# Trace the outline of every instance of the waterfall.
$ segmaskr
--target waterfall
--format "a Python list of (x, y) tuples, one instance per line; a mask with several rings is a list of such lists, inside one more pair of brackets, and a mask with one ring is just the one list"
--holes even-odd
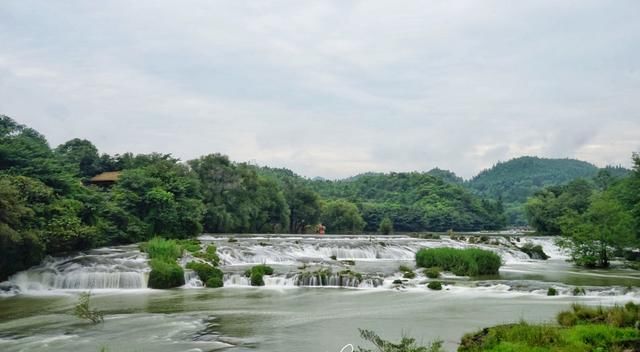
[(81, 289), (85, 290), (98, 289), (139, 289), (147, 287), (148, 273), (148, 268), (146, 256), (140, 252), (136, 246), (122, 246), (109, 248), (93, 250), (86, 253), (79, 253), (73, 257), (55, 258), (49, 257), (40, 265), (14, 275), (9, 279), (9, 283), (21, 292), (61, 289)]

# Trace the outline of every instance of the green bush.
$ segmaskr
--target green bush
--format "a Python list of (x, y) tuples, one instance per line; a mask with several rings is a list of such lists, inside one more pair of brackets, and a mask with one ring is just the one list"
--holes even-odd
[(432, 267), (424, 270), (424, 273), (428, 278), (433, 279), (439, 278), (441, 274), (441, 269), (437, 267)]
[(218, 266), (220, 261), (219, 257), (217, 254), (217, 248), (214, 244), (209, 244), (204, 251), (201, 251), (194, 253), (194, 256), (205, 260), (213, 264), (214, 266)]
[(405, 265), (400, 265), (399, 267), (399, 271), (402, 272), (409, 272), (413, 271), (412, 269)]
[(206, 287), (211, 288), (219, 288), (224, 286), (223, 278), (221, 277), (210, 277), (206, 282)]
[(410, 279), (412, 279), (416, 277), (416, 276), (415, 272), (411, 271), (406, 271), (408, 272), (404, 272), (403, 278)]
[(253, 267), (245, 272), (245, 276), (250, 277), (251, 286), (264, 286), (264, 282), (263, 277), (265, 275), (272, 275), (274, 272), (273, 268), (264, 264), (260, 264), (262, 265), (257, 265)]
[(547, 296), (557, 296), (558, 294), (558, 293), (557, 289), (553, 288), (554, 287), (549, 287), (547, 292)]
[[(211, 265), (207, 263), (203, 263), (192, 261), (186, 265), (187, 269), (191, 269), (197, 273), (200, 279), (208, 287), (212, 287), (207, 283), (213, 278), (218, 278), (222, 283), (223, 273), (220, 269), (216, 268)], [(218, 286), (213, 287), (222, 287), (222, 285)]]
[(442, 283), (439, 281), (432, 281), (428, 283), (427, 287), (432, 290), (442, 290)]
[(182, 240), (178, 240), (177, 243), (185, 250), (189, 252), (194, 253), (200, 251), (201, 247), (200, 241), (196, 239), (186, 239)]
[(155, 237), (148, 242), (141, 245), (141, 249), (148, 254), (149, 258), (161, 260), (166, 262), (170, 262), (174, 261), (182, 255), (182, 249), (178, 243), (174, 240), (170, 240), (158, 237)]
[(558, 323), (563, 326), (571, 326), (598, 323), (601, 324), (607, 324), (616, 327), (635, 327), (640, 325), (640, 307), (632, 302), (628, 302), (625, 306), (616, 306), (608, 308), (598, 307), (589, 307), (577, 304), (572, 305), (571, 311), (564, 311), (558, 314), (557, 319)]
[(581, 287), (575, 287), (572, 291), (573, 295), (576, 296), (582, 296), (586, 295), (586, 291)]
[(149, 281), (148, 285), (150, 288), (163, 289), (177, 287), (181, 286), (185, 284), (184, 277), (184, 270), (177, 263), (167, 262), (160, 259), (152, 259), (150, 263), (151, 269), (152, 269), (149, 275)]
[(497, 275), (501, 264), (501, 257), (491, 251), (473, 248), (464, 249), (446, 248), (423, 248), (416, 253), (416, 262), (417, 266), (426, 268), (439, 267), (446, 271), (450, 271), (459, 276)]
[(539, 245), (535, 245), (531, 243), (527, 243), (520, 247), (521, 251), (525, 253), (532, 259), (538, 259), (545, 260), (549, 258), (549, 256), (544, 252), (543, 248)]

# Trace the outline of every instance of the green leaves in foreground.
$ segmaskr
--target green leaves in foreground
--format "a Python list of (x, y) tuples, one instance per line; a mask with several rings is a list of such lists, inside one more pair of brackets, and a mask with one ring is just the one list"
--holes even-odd
[(443, 342), (439, 341), (433, 342), (426, 346), (420, 346), (416, 344), (416, 339), (404, 336), (403, 336), (398, 343), (394, 343), (384, 340), (378, 335), (374, 331), (359, 329), (361, 338), (369, 342), (375, 346), (376, 350), (366, 349), (358, 346), (357, 352), (371, 352), (375, 351), (384, 352), (444, 352), (442, 346)]
[(90, 309), (90, 293), (86, 292), (82, 292), (79, 297), (78, 302), (74, 309), (74, 314), (77, 318), (88, 320), (95, 324), (99, 323), (104, 321), (104, 314), (99, 311)]

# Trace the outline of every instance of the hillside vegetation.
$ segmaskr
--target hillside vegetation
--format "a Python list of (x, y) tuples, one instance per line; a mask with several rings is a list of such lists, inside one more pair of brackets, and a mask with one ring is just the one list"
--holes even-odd
[[(556, 186), (563, 185), (580, 178), (593, 179), (598, 176), (600, 170), (594, 165), (583, 161), (571, 159), (549, 159), (527, 156), (513, 159), (506, 162), (500, 162), (491, 168), (481, 172), (465, 184), (477, 195), (494, 199), (501, 199), (506, 210), (508, 223), (519, 225), (528, 224), (524, 215), (523, 205), (534, 193), (548, 186)], [(620, 178), (628, 175), (629, 170), (619, 167), (608, 167), (604, 169), (610, 178)]]

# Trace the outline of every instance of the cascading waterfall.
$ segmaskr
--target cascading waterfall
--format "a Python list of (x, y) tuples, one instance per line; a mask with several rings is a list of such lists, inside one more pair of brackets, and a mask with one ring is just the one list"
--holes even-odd
[(49, 257), (40, 265), (16, 274), (9, 279), (9, 283), (15, 288), (21, 292), (61, 289), (81, 289), (85, 290), (96, 289), (137, 289), (146, 288), (147, 284), (149, 268), (147, 264), (146, 256), (138, 250), (137, 246), (123, 246), (117, 247), (98, 249), (78, 254), (72, 257), (56, 258)]
[[(555, 258), (555, 265), (562, 265), (565, 257), (551, 239), (541, 238), (531, 238), (489, 237), (476, 234), (473, 238), (456, 236), (437, 239), (423, 239), (406, 236), (272, 236), (243, 236), (241, 240), (230, 241), (226, 236), (200, 236), (202, 243), (215, 243), (221, 260), (220, 267), (224, 273), (224, 285), (228, 287), (250, 287), (250, 280), (243, 273), (254, 265), (265, 264), (271, 265), (276, 269), (274, 275), (264, 275), (265, 287), (283, 287), (408, 288), (424, 286), (428, 280), (421, 270), (416, 270), (416, 278), (405, 279), (398, 269), (400, 264), (411, 266), (415, 259), (415, 253), (422, 248), (451, 247), (458, 248), (477, 247), (494, 251), (501, 256), (511, 277), (520, 271), (536, 270), (543, 262), (531, 259), (517, 247), (529, 242), (541, 245), (547, 254)], [(147, 288), (149, 268), (147, 256), (134, 245), (97, 249), (67, 257), (48, 258), (40, 265), (16, 274), (7, 282), (0, 284), (0, 289), (12, 292), (34, 292), (50, 290), (139, 289)], [(475, 281), (446, 274), (446, 280), (458, 280), (456, 290), (501, 288), (513, 292), (519, 291), (543, 293), (552, 285), (562, 294), (570, 294), (574, 287), (570, 286), (563, 287), (551, 282), (538, 281), (525, 285), (520, 281), (499, 280), (495, 281)], [(195, 272), (185, 268), (185, 288), (203, 288), (203, 283)], [(611, 293), (594, 287), (586, 290), (590, 295), (606, 295)], [(631, 294), (623, 287), (614, 289), (611, 294)], [(187, 255), (179, 263), (184, 267), (194, 257)]]

